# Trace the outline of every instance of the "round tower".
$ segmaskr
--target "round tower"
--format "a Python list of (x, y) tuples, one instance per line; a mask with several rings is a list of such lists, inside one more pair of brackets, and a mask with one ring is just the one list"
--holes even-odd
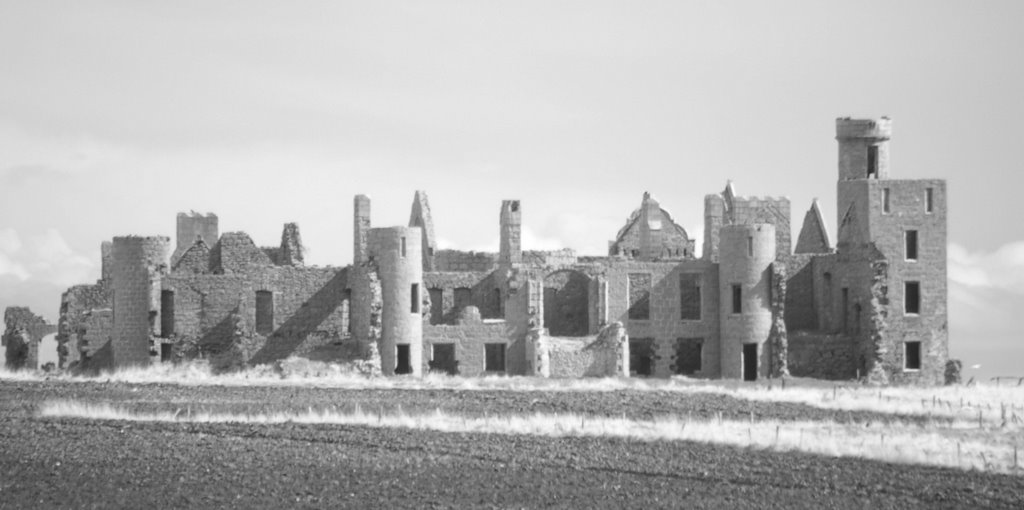
[(767, 344), (772, 324), (771, 295), (771, 266), (776, 256), (775, 229), (771, 224), (724, 225), (720, 231), (720, 260), (719, 264), (721, 336), (721, 377), (726, 378), (742, 378), (746, 380), (753, 380), (767, 375), (769, 369)]
[(422, 230), (418, 227), (392, 227), (371, 229), (369, 254), (377, 264), (382, 296), (380, 353), (383, 375), (409, 374), (423, 376), (422, 348)]
[(866, 179), (884, 179), (889, 177), (889, 140), (891, 136), (891, 121), (888, 117), (872, 118), (854, 118), (847, 117), (836, 119), (836, 137), (839, 147), (839, 181)]
[(148, 365), (150, 361), (150, 337), (156, 325), (160, 324), (160, 279), (167, 271), (170, 254), (170, 238), (161, 236), (153, 237), (114, 237), (113, 244), (113, 266), (111, 271), (113, 295), (113, 332), (111, 340), (111, 349), (114, 367), (134, 365)]

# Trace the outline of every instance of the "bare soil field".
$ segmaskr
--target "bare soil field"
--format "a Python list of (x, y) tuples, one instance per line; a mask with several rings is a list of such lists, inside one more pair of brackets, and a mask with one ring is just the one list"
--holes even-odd
[(0, 382), (0, 508), (224, 507), (245, 508), (309, 507), (524, 508), (555, 507), (588, 508), (1024, 508), (1024, 477), (961, 470), (710, 445), (690, 442), (461, 433), (353, 426), (281, 424), (274, 425), (137, 422), (42, 418), (37, 413), (40, 403), (55, 399), (114, 404), (135, 410), (260, 412), (336, 407), (430, 412), (438, 408), (461, 415), (545, 412), (569, 412), (583, 415), (651, 417), (677, 415), (711, 418), (719, 413), (738, 420), (753, 414), (779, 420), (826, 420), (864, 422), (910, 418), (871, 413), (825, 410), (802, 405), (752, 402), (719, 395), (623, 391), (581, 393), (431, 390), (352, 390), (316, 388), (187, 386), (114, 383)]

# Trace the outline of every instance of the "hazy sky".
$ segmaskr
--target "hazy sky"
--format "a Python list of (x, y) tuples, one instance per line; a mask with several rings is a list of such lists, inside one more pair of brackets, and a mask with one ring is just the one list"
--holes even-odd
[(496, 249), (500, 199), (523, 200), (526, 248), (572, 247), (585, 254), (600, 254), (648, 189), (700, 241), (704, 194), (720, 191), (731, 177), (741, 195), (786, 195), (792, 199), (795, 227), (816, 196), (835, 235), (836, 119), (850, 114), (893, 117), (892, 176), (948, 178), (950, 199), (951, 350), (968, 364), (982, 363), (984, 372), (1024, 375), (1024, 341), (1012, 319), (1024, 303), (1024, 230), (1018, 146), (1024, 138), (1024, 29), (1024, 1), (659, 2), (286, 2), (228, 1), (122, 2), (0, 0), (0, 307), (25, 303), (55, 321), (63, 287), (99, 278), (99, 242), (120, 234), (173, 235), (175, 213), (192, 209), (219, 214), (223, 231), (247, 230), (260, 245), (277, 245), (283, 222), (298, 221), (313, 264), (345, 265), (351, 260), (352, 195), (365, 192), (373, 198), (374, 225), (405, 224), (415, 189), (429, 192), (438, 236), (445, 245), (465, 249)]

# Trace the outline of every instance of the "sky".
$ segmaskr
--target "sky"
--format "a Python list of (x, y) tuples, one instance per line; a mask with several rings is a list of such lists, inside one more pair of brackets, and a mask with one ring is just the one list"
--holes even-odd
[(730, 178), (740, 195), (789, 196), (796, 228), (815, 197), (835, 236), (836, 116), (892, 116), (891, 177), (945, 179), (949, 187), (950, 350), (966, 364), (966, 376), (1024, 375), (1024, 345), (1013, 317), (1024, 303), (1024, 221), (1018, 146), (1024, 137), (1023, 1), (878, 1), (464, 2), (226, 1), (0, 1), (0, 308), (22, 303), (55, 322), (63, 288), (99, 278), (99, 242), (121, 234), (174, 235), (177, 211), (217, 212), (222, 232), (245, 230), (261, 245), (277, 245), (284, 222), (298, 222), (313, 265), (345, 265), (351, 261), (352, 196), (371, 195), (374, 225), (407, 224), (414, 190), (428, 191), (440, 244), (460, 249), (497, 250), (499, 201), (522, 199), (526, 249), (574, 248), (583, 254), (601, 254), (647, 190), (700, 242), (704, 194), (720, 192)]

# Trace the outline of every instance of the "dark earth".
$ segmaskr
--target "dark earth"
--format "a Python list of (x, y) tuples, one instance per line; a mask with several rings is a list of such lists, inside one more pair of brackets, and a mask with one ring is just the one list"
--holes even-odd
[(864, 422), (911, 418), (823, 410), (796, 404), (755, 403), (712, 394), (684, 394), (652, 391), (542, 392), (423, 390), (348, 390), (313, 388), (144, 385), (118, 383), (0, 382), (0, 508), (269, 508), (292, 507), (319, 508), (541, 508), (1024, 508), (1024, 477), (941, 468), (677, 442), (656, 442), (595, 438), (557, 438), (449, 433), (351, 426), (148, 423), (39, 418), (36, 410), (44, 400), (69, 399), (95, 403), (109, 402), (135, 410), (259, 412), (332, 408), (416, 412), (440, 408), (450, 413), (470, 415), (541, 411), (641, 418), (670, 415), (710, 418), (720, 413), (727, 419), (802, 419)]

